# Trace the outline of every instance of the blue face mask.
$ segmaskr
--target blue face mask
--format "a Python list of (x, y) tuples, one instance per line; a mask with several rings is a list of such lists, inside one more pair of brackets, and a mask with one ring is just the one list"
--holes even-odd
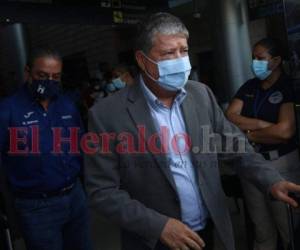
[(107, 92), (111, 92), (111, 93), (117, 90), (116, 89), (116, 88), (113, 83), (110, 83), (106, 85), (106, 90)]
[(263, 80), (264, 80), (271, 75), (272, 71), (268, 69), (268, 61), (264, 60), (253, 60), (252, 65), (252, 69), (254, 74), (258, 79)]
[(119, 78), (121, 77), (114, 79), (113, 78), (112, 82), (116, 89), (121, 89), (125, 87), (126, 85), (126, 83)]
[(151, 79), (157, 83), (163, 88), (170, 91), (177, 91), (185, 86), (191, 71), (191, 67), (190, 63), (189, 58), (188, 56), (182, 57), (175, 59), (165, 60), (157, 62), (154, 61), (145, 55), (146, 58), (153, 63), (157, 65), (159, 73), (159, 79), (155, 79), (146, 71), (145, 70), (145, 74)]
[(35, 98), (42, 100), (51, 99), (55, 98), (60, 94), (61, 90), (60, 82), (59, 81), (51, 80), (33, 80), (31, 84), (29, 85), (32, 93)]

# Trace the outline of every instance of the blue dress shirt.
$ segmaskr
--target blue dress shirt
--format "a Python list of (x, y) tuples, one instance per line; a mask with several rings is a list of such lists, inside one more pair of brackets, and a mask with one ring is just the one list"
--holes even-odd
[(183, 136), (180, 135), (186, 134), (186, 129), (180, 106), (187, 94), (183, 88), (181, 90), (174, 100), (171, 108), (166, 106), (148, 89), (143, 80), (140, 76), (142, 88), (152, 115), (153, 120), (157, 130), (160, 131), (162, 126), (168, 128), (169, 137), (167, 154), (169, 166), (175, 182), (181, 206), (181, 213), (182, 221), (189, 226), (192, 230), (197, 231), (202, 229), (205, 227), (208, 216), (208, 212), (200, 192), (194, 166), (193, 166), (190, 153), (186, 152), (186, 141)]

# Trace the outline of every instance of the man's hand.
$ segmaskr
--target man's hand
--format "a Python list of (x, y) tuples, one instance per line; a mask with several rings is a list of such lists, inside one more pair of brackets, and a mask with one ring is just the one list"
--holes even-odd
[(285, 181), (281, 181), (276, 183), (271, 187), (271, 193), (273, 196), (275, 198), (286, 203), (287, 203), (296, 208), (299, 205), (295, 200), (288, 196), (289, 191), (290, 192), (293, 192), (300, 193), (300, 186), (295, 184), (291, 182)]
[(193, 231), (184, 224), (178, 220), (170, 218), (167, 222), (162, 232), (160, 239), (162, 243), (166, 245), (172, 250), (187, 250), (191, 249), (196, 250), (204, 250), (202, 249), (206, 246), (205, 245), (204, 241), (198, 236), (198, 234)]

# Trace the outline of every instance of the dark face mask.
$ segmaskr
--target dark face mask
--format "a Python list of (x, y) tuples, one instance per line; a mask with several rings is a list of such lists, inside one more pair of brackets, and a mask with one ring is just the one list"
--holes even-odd
[(30, 89), (34, 97), (40, 100), (52, 99), (57, 97), (60, 94), (61, 90), (60, 82), (59, 81), (51, 80), (33, 80), (31, 84), (30, 85)]

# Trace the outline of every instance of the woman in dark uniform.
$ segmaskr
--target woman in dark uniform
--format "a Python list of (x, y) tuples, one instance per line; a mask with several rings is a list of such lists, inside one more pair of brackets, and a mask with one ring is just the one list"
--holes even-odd
[[(293, 103), (294, 99), (292, 87), (289, 79), (284, 73), (282, 67), (282, 50), (276, 41), (266, 38), (256, 43), (253, 50), (253, 60), (252, 67), (255, 78), (249, 80), (239, 89), (226, 112), (227, 118), (245, 132), (256, 151), (262, 154), (266, 160), (270, 161), (270, 164), (279, 171), (284, 178), (299, 183), (300, 181), (300, 174), (299, 159), (295, 136), (295, 120)], [(248, 209), (255, 228), (255, 250), (277, 250), (277, 238), (278, 232), (286, 250), (289, 241), (287, 211), (285, 205), (277, 201), (272, 201), (263, 193), (253, 185), (246, 180), (242, 180), (242, 184)]]

